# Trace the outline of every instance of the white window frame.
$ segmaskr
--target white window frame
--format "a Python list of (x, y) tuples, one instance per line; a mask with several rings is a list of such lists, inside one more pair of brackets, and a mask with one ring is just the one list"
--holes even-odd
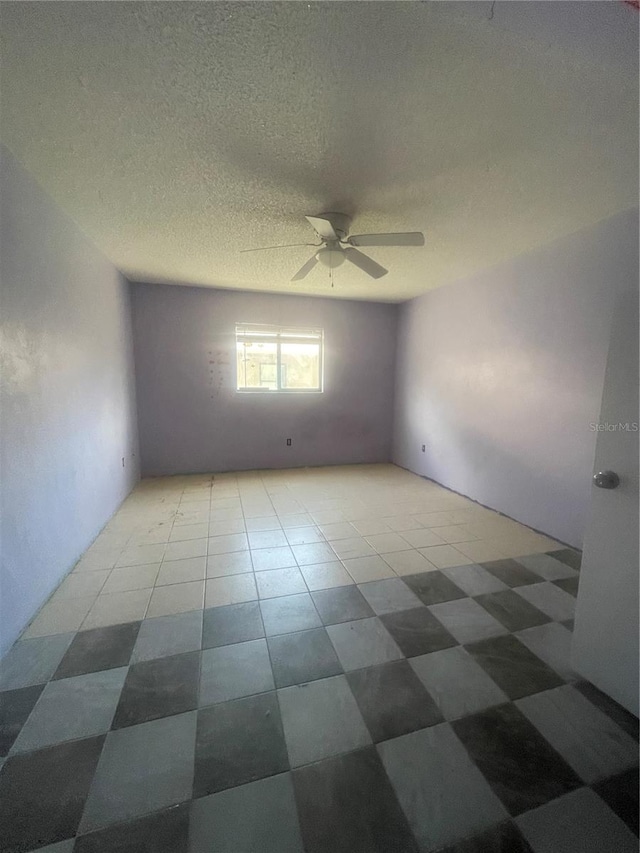
[[(237, 360), (237, 345), (243, 341), (247, 341), (276, 344), (276, 376), (277, 388), (257, 387), (238, 387), (237, 364), (236, 360), (236, 393), (249, 394), (263, 393), (272, 395), (277, 394), (319, 394), (324, 392), (324, 330), (320, 328), (269, 325), (250, 323), (236, 323), (235, 329), (236, 355)], [(319, 348), (319, 364), (318, 369), (319, 387), (313, 388), (280, 388), (282, 375), (281, 348), (282, 343), (302, 343), (317, 344)]]

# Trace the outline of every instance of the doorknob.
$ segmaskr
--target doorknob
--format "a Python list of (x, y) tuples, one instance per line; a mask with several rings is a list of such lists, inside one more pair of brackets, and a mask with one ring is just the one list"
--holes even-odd
[(593, 481), (595, 486), (605, 489), (613, 489), (617, 488), (620, 482), (620, 478), (615, 472), (607, 470), (608, 471), (600, 471), (593, 475)]

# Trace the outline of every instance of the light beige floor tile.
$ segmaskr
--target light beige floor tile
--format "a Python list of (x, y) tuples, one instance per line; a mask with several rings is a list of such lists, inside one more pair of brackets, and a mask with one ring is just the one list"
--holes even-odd
[(153, 591), (147, 613), (148, 618), (170, 615), (203, 608), (204, 594), (204, 581), (196, 581), (198, 582), (181, 583), (164, 586), (157, 586)]
[(284, 529), (293, 529), (297, 527), (306, 527), (311, 525), (314, 523), (312, 517), (307, 513), (296, 513), (298, 514), (280, 515), (280, 520), (281, 524)]
[(314, 591), (336, 587), (350, 585), (354, 583), (353, 579), (346, 570), (341, 563), (336, 561), (327, 563), (307, 566), (301, 566), (300, 570), (310, 591)]
[(165, 554), (166, 544), (152, 544), (135, 546), (125, 548), (116, 563), (116, 567), (124, 567), (138, 565), (147, 565), (161, 562)]
[(444, 543), (452, 544), (477, 540), (479, 537), (469, 529), (471, 525), (449, 525), (447, 526), (437, 527), (431, 528), (432, 532), (440, 538)]
[(296, 561), (292, 549), (288, 546), (278, 547), (252, 550), (251, 556), (255, 572), (291, 567), (296, 565)]
[(143, 589), (147, 589), (153, 587), (157, 577), (160, 567), (160, 563), (141, 566), (133, 566), (120, 569), (113, 569), (102, 590), (102, 594), (110, 594), (132, 590)]
[(129, 547), (154, 544), (162, 544), (167, 542), (169, 538), (172, 525), (168, 522), (161, 527), (143, 530), (135, 533), (130, 537), (128, 544)]
[(206, 571), (207, 557), (195, 557), (183, 560), (169, 561), (164, 560), (155, 583), (158, 586), (204, 580)]
[[(269, 516), (257, 518), (246, 519), (246, 531), (277, 530), (281, 529), (280, 520), (275, 516)], [(228, 531), (232, 533), (237, 531)]]
[(469, 564), (476, 561), (467, 556), (450, 545), (440, 545), (418, 549), (419, 552), (438, 568), (444, 568), (461, 565)]
[(479, 563), (499, 559), (503, 559), (506, 555), (492, 543), (481, 540), (472, 542), (460, 543), (456, 546), (458, 551), (470, 558), (472, 562)]
[(24, 633), (21, 639), (26, 639), (70, 632), (79, 630), (85, 618), (96, 600), (96, 595), (86, 597), (65, 599), (57, 599), (53, 598), (48, 602), (44, 606)]
[(238, 533), (236, 534), (230, 534), (212, 537), (208, 541), (208, 555), (217, 554), (248, 550), (249, 546), (246, 533)]
[(209, 534), (209, 525), (207, 521), (202, 523), (197, 523), (174, 526), (169, 537), (169, 541), (174, 542), (199, 539), (207, 538)]
[(206, 573), (208, 578), (240, 574), (253, 571), (253, 565), (250, 552), (246, 551), (234, 552), (226, 554), (212, 555), (207, 558), (207, 566)]
[(257, 585), (258, 593), (260, 599), (272, 598), (287, 595), (292, 595), (309, 591), (302, 575), (297, 567), (289, 567), (291, 568), (278, 569), (264, 572), (260, 572), (255, 575), (255, 580)]
[(327, 510), (312, 511), (311, 514), (313, 520), (317, 525), (330, 524), (344, 522), (347, 520), (342, 512), (338, 510)]
[(352, 537), (354, 538), (336, 540), (331, 543), (331, 547), (341, 560), (352, 559), (359, 557), (370, 556), (374, 555), (376, 552), (363, 537)]
[(438, 535), (433, 528), (423, 528), (418, 530), (414, 530), (404, 531), (399, 534), (411, 547), (417, 548), (421, 548), (444, 544), (444, 540)]
[(322, 534), (327, 541), (333, 541), (341, 539), (347, 539), (352, 538), (357, 535), (355, 528), (348, 522), (338, 522), (331, 524), (323, 524), (319, 526), (319, 528)]
[(416, 574), (422, 572), (433, 571), (438, 568), (416, 550), (408, 550), (404, 551), (384, 554), (382, 559), (400, 576)]
[(210, 511), (209, 519), (211, 523), (236, 520), (244, 520), (242, 509), (220, 509)]
[(64, 579), (56, 591), (54, 596), (56, 600), (71, 598), (78, 598), (96, 596), (101, 590), (110, 573), (110, 570), (97, 571), (78, 573), (71, 573)]
[(278, 530), (252, 531), (247, 534), (250, 549), (261, 549), (287, 546), (289, 544), (283, 530), (277, 529)]
[(314, 544), (292, 546), (291, 549), (298, 565), (311, 565), (326, 562), (330, 562), (335, 560), (335, 553), (331, 546), (327, 543), (312, 543)]
[(82, 625), (83, 630), (140, 620), (144, 618), (151, 595), (153, 589), (141, 589), (105, 595), (100, 595), (87, 615)]
[(391, 533), (391, 530), (381, 518), (362, 518), (362, 519), (351, 521), (352, 525), (361, 536), (366, 537), (383, 533)]
[(254, 600), (258, 598), (253, 572), (229, 577), (223, 577), (208, 579), (206, 583), (205, 606), (208, 608)]
[(318, 527), (312, 526), (306, 526), (304, 527), (290, 528), (285, 530), (285, 535), (289, 545), (301, 545), (318, 543), (326, 541)]
[(408, 530), (418, 529), (424, 526), (417, 519), (417, 517), (408, 514), (406, 515), (397, 515), (383, 518), (384, 523), (392, 530), (396, 532), (400, 532)]
[(380, 534), (367, 536), (366, 540), (377, 553), (382, 554), (411, 549), (411, 545), (397, 533), (384, 533)]
[(211, 522), (209, 525), (209, 537), (214, 537), (241, 533), (245, 533), (245, 524), (243, 519), (235, 519), (235, 520)]
[(345, 560), (344, 565), (347, 570), (357, 584), (364, 583), (369, 581), (383, 579), (396, 576), (393, 570), (379, 555), (374, 555)]
[(165, 554), (164, 559), (168, 561), (187, 559), (206, 556), (207, 552), (207, 538), (191, 539), (184, 541), (177, 541), (168, 543)]
[(444, 511), (437, 511), (435, 512), (424, 513), (415, 515), (415, 517), (421, 524), (423, 526), (428, 528), (441, 526), (452, 525), (456, 523), (453, 518), (452, 513)]
[(73, 569), (74, 572), (83, 572), (100, 571), (110, 569), (114, 567), (124, 549), (118, 547), (116, 548), (101, 548), (91, 549), (83, 555)]

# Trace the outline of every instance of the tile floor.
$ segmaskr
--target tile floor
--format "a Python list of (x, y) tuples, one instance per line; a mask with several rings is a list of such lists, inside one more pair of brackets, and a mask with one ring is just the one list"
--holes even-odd
[(163, 478), (144, 481), (122, 506), (4, 659), (0, 675), (0, 842), (2, 851), (194, 853), (428, 853), (625, 853), (638, 850), (638, 721), (570, 670), (569, 654), (580, 554), (449, 491), (390, 465)]

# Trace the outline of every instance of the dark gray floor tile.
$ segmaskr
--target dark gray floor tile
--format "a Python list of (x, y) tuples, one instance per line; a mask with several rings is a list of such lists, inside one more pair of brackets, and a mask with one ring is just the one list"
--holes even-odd
[(291, 767), (296, 767), (356, 749), (370, 743), (371, 739), (354, 697), (344, 676), (340, 675), (278, 690), (278, 696), (289, 759)]
[(481, 563), (481, 566), (508, 586), (513, 587), (536, 583), (540, 583), (540, 576), (526, 568), (514, 559), (502, 559)]
[(204, 611), (202, 648), (206, 649), (263, 638), (265, 634), (258, 600), (208, 609)]
[(348, 586), (324, 590), (310, 593), (324, 625), (336, 624), (370, 617), (375, 615), (368, 603), (356, 586)]
[(374, 742), (379, 742), (442, 722), (443, 718), (438, 708), (406, 660), (402, 660), (347, 673), (347, 679), (362, 715)]
[(456, 645), (457, 641), (425, 606), (395, 613), (386, 614), (380, 617), (385, 627), (394, 639), (401, 650), (408, 658), (448, 648)]
[(210, 705), (273, 690), (275, 686), (272, 673), (267, 645), (264, 639), (250, 641), (203, 650), (202, 659), (199, 706)]
[(614, 720), (623, 730), (637, 741), (639, 738), (639, 719), (632, 714), (589, 682), (585, 681), (579, 681), (574, 686), (588, 699), (601, 710)]
[(199, 710), (196, 749), (194, 786), (193, 795), (197, 798), (289, 770), (289, 765), (278, 703), (275, 693), (265, 693), (212, 706)]
[(582, 557), (582, 553), (570, 548), (566, 548), (548, 552), (547, 553), (551, 556), (578, 571), (580, 570)]
[(66, 652), (74, 637), (73, 633), (34, 638), (20, 641), (15, 644), (0, 662), (0, 690), (16, 689), (37, 684), (46, 683), (52, 676)]
[(0, 773), (0, 835), (3, 853), (20, 853), (75, 836), (104, 741), (104, 735), (96, 737), (72, 742), (9, 758)]
[(536, 656), (522, 643), (510, 634), (466, 645), (467, 650), (507, 695), (512, 700), (565, 684), (563, 680), (548, 666)]
[(130, 820), (184, 802), (191, 797), (192, 788), (196, 719), (196, 711), (157, 720), (108, 733), (83, 814), (80, 829), (81, 833), (87, 833), (113, 824)]
[(532, 849), (513, 822), (507, 821), (495, 826), (478, 835), (442, 849), (439, 853), (533, 853)]
[(293, 780), (305, 849), (309, 853), (408, 853), (418, 853), (418, 847), (375, 749), (371, 747), (313, 764), (293, 771)]
[(554, 584), (566, 592), (577, 598), (579, 585), (579, 576), (569, 578), (559, 579), (552, 581)]
[(197, 708), (200, 667), (200, 652), (196, 651), (142, 662), (130, 666), (116, 711), (112, 726), (115, 729), (135, 725)]
[(49, 682), (45, 687), (37, 703), (14, 744), (13, 752), (22, 752), (41, 748), (61, 742), (97, 735), (109, 731), (127, 673), (126, 666)]
[(107, 669), (125, 666), (129, 664), (140, 626), (140, 621), (79, 632), (74, 638), (55, 673), (52, 679), (61, 679)]
[(455, 600), (467, 597), (467, 594), (458, 587), (441, 571), (431, 571), (403, 577), (402, 579), (424, 604), (428, 605)]
[(122, 823), (78, 837), (75, 844), (74, 853), (187, 853), (188, 847), (189, 819), (189, 805), (185, 803), (135, 820)]
[(283, 773), (202, 798), (193, 801), (191, 809), (190, 839), (190, 853), (230, 853), (234, 851), (255, 851), (259, 853), (304, 853), (290, 772)]
[(300, 594), (280, 597), (260, 601), (260, 607), (267, 636), (296, 632), (321, 626), (321, 621), (311, 597), (307, 592)]
[(422, 851), (430, 853), (462, 838), (476, 834), (507, 818), (505, 808), (475, 765), (449, 725), (443, 723), (378, 744), (377, 749), (395, 792)]
[(198, 650), (201, 648), (202, 634), (202, 610), (194, 610), (188, 612), (172, 614), (167, 616), (146, 619), (142, 622), (131, 658), (131, 663), (135, 663)]
[(517, 557), (517, 562), (541, 577), (541, 580), (555, 581), (559, 579), (572, 578), (576, 577), (576, 571), (564, 563), (544, 553), (536, 553)]
[(33, 708), (43, 689), (44, 685), (35, 685), (8, 691), (0, 692), (0, 756), (6, 756), (11, 748)]
[(343, 671), (325, 628), (318, 628), (307, 631), (271, 637), (268, 641), (269, 652), (276, 686), (279, 688), (340, 674)]
[(638, 839), (591, 788), (581, 788), (518, 817), (515, 822), (536, 853), (638, 853)]
[(514, 705), (506, 704), (454, 722), (453, 729), (492, 788), (505, 805), (511, 815), (517, 815), (534, 808), (580, 786), (581, 782), (574, 772), (538, 731)]
[(551, 621), (550, 617), (543, 613), (515, 592), (510, 589), (500, 592), (484, 594), (476, 597), (475, 600), (480, 604), (493, 616), (510, 631), (516, 631), (544, 624)]
[(592, 786), (595, 791), (607, 804), (627, 825), (635, 834), (639, 835), (639, 816), (640, 806), (638, 793), (640, 784), (638, 768), (634, 768), (625, 772), (601, 781)]
[(71, 838), (42, 848), (38, 848), (37, 853), (73, 853), (75, 841), (75, 838)]

